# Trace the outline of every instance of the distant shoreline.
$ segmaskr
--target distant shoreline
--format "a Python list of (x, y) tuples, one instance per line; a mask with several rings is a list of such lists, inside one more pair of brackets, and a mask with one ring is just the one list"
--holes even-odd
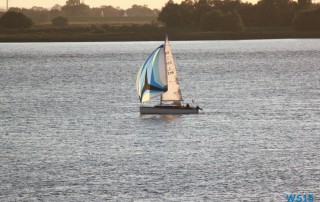
[(0, 43), (3, 42), (101, 42), (124, 41), (163, 41), (165, 33), (168, 33), (171, 41), (208, 40), (240, 40), (263, 39), (276, 39), (299, 38), (320, 38), (320, 31), (296, 31), (293, 26), (281, 27), (249, 27), (242, 31), (235, 31), (231, 32), (223, 31), (215, 31), (207, 32), (199, 31), (199, 27), (173, 27), (169, 28), (157, 24), (155, 17), (127, 17), (129, 18), (119, 17), (91, 18), (76, 17), (70, 19), (69, 25), (65, 27), (53, 27), (51, 22), (47, 22), (35, 24), (32, 28), (24, 30), (16, 29), (6, 29), (0, 28)]
[[(0, 32), (0, 42), (70, 42), (101, 42), (124, 41), (159, 41), (163, 40), (164, 32), (138, 33), (127, 31), (129, 32), (105, 32), (103, 33), (85, 32), (62, 33), (58, 32), (28, 33), (6, 33)], [(273, 30), (271, 31), (254, 31), (232, 32), (207, 32), (185, 31), (174, 31), (168, 32), (171, 40), (182, 41), (205, 40), (241, 40), (264, 39), (279, 39), (302, 38), (320, 38), (320, 32), (310, 32), (288, 31), (277, 31)]]

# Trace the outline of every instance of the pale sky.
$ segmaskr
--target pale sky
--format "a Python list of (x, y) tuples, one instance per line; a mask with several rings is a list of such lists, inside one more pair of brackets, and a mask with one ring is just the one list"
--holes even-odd
[[(79, 0), (82, 1), (80, 2), (85, 1), (83, 2), (91, 7), (99, 7), (103, 5), (111, 5), (115, 7), (119, 6), (120, 8), (125, 9), (130, 8), (133, 4), (142, 5), (146, 4), (150, 8), (156, 8), (161, 9), (165, 4), (168, 0)], [(56, 4), (65, 5), (66, 0), (9, 0), (9, 7), (19, 7), (30, 8), (34, 6), (49, 8), (53, 7)], [(6, 8), (6, 1), (8, 0), (0, 0), (0, 8)], [(181, 3), (182, 0), (174, 0), (175, 3)]]
[[(85, 1), (83, 2), (91, 7), (99, 7), (103, 5), (111, 5), (115, 7), (119, 6), (120, 8), (125, 9), (130, 8), (133, 4), (142, 5), (146, 4), (150, 8), (156, 8), (161, 9), (165, 4), (168, 0), (80, 0), (82, 1), (80, 2)], [(66, 0), (8, 0), (9, 1), (9, 7), (17, 7), (30, 8), (34, 6), (49, 8), (53, 7), (55, 4), (64, 5), (65, 5)], [(6, 8), (6, 0), (0, 0), (0, 8), (3, 8), (2, 9)], [(175, 3), (182, 3), (180, 2), (184, 0), (174, 0)]]

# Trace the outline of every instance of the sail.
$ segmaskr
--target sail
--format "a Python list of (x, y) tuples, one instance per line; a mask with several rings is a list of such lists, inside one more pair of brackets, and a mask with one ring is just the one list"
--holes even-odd
[(154, 97), (158, 96), (164, 93), (167, 89), (167, 74), (166, 70), (165, 57), (164, 46), (162, 45), (156, 49), (147, 59), (140, 69), (137, 76), (136, 87), (137, 85), (137, 90), (140, 100), (140, 102), (145, 102), (149, 100)]
[(161, 97), (162, 101), (173, 101), (175, 104), (180, 105), (181, 105), (181, 103), (182, 97), (179, 83), (176, 71), (176, 68), (173, 59), (171, 48), (169, 42), (168, 38), (166, 35), (165, 48), (166, 65), (167, 73), (168, 89)]

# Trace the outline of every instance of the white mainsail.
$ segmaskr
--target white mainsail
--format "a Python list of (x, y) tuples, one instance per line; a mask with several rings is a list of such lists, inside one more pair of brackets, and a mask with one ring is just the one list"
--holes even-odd
[(161, 101), (171, 101), (175, 104), (180, 106), (181, 104), (182, 97), (179, 83), (176, 71), (176, 68), (173, 59), (173, 57), (171, 49), (168, 38), (166, 35), (165, 48), (166, 65), (167, 71), (167, 75), (168, 89), (165, 93), (161, 95)]

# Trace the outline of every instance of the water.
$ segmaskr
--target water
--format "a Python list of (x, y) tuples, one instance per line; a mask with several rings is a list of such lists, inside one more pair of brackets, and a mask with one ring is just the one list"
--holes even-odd
[(75, 43), (22, 43), (0, 44), (0, 196), (0, 201), (211, 201), (286, 201), (285, 196), (290, 193), (313, 194), (318, 201), (320, 197), (320, 159), (319, 155), (320, 135), (320, 39), (296, 40), (214, 41), (171, 42), (184, 99), (190, 103), (193, 98), (204, 111), (198, 115), (159, 116), (155, 115), (140, 116), (138, 110), (139, 105), (135, 87), (136, 73), (145, 59), (161, 42)]

